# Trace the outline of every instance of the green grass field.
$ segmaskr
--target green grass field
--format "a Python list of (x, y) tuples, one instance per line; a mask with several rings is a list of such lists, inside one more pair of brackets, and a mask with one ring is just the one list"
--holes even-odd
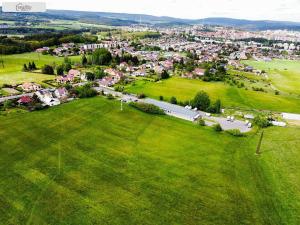
[(284, 60), (274, 60), (270, 62), (248, 60), (243, 62), (254, 67), (258, 69), (265, 70), (268, 74), (271, 81), (275, 87), (284, 92), (289, 93), (300, 95), (300, 61)]
[(170, 97), (175, 96), (179, 100), (183, 101), (192, 99), (198, 91), (204, 90), (210, 95), (212, 99), (221, 99), (225, 107), (238, 107), (246, 109), (252, 109), (269, 110), (281, 112), (291, 112), (300, 113), (300, 99), (296, 97), (283, 96), (270, 93), (254, 92), (256, 91), (240, 89), (235, 86), (231, 86), (220, 82), (204, 82), (200, 80), (192, 80), (175, 77), (159, 82), (151, 82), (140, 80), (135, 82), (135, 85), (126, 86), (126, 91), (134, 93), (145, 93), (148, 97), (158, 98), (163, 95), (165, 99), (169, 99)]
[[(4, 62), (4, 69), (0, 63), (0, 85), (5, 84), (18, 84), (24, 82), (35, 82), (40, 83), (44, 80), (54, 79), (55, 77), (51, 75), (47, 75), (36, 73), (32, 73), (22, 72), (23, 64), (27, 63), (34, 61), (40, 69), (43, 65), (48, 64), (52, 65), (54, 63), (58, 64), (63, 62), (64, 58), (62, 57), (56, 57), (48, 55), (44, 55), (36, 53), (23, 53), (25, 54), (5, 55), (1, 56)], [(75, 61), (78, 60), (78, 56), (70, 57), (70, 59)]]
[(210, 128), (204, 128), (185, 121), (165, 116), (157, 116), (149, 115), (125, 106), (124, 111), (120, 111), (119, 102), (106, 100), (100, 97), (79, 100), (46, 110), (0, 117), (0, 224), (81, 224), (163, 224), (223, 224), (284, 224), (295, 225), (300, 223), (300, 170), (298, 163), (300, 158), (299, 139), (300, 129), (295, 127), (283, 128), (268, 128), (265, 132), (265, 137), (262, 144), (262, 153), (259, 157), (254, 154), (259, 135), (253, 135), (243, 138), (232, 137), (225, 133), (216, 133)]

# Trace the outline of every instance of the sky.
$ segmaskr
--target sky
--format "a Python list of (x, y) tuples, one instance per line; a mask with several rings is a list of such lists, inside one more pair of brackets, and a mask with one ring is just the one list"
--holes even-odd
[[(39, 0), (41, 1), (45, 1), (48, 9), (63, 9), (89, 11), (114, 12), (146, 14), (160, 16), (168, 16), (180, 18), (195, 19), (199, 19), (209, 17), (225, 17), (245, 19), (260, 20), (264, 19), (282, 21), (291, 21), (300, 22), (300, 0)], [(23, 0), (26, 1), (40, 1), (38, 0)], [(6, 1), (17, 1), (15, 0), (3, 0)]]

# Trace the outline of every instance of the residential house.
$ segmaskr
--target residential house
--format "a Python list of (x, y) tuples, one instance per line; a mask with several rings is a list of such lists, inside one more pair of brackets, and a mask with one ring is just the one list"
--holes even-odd
[(66, 88), (62, 87), (60, 88), (59, 88), (55, 90), (54, 94), (57, 98), (61, 100), (69, 98), (68, 97), (68, 92)]
[(26, 82), (21, 85), (18, 86), (24, 91), (27, 92), (37, 91), (41, 89), (41, 86), (38, 84), (30, 82)]
[(52, 92), (49, 90), (40, 90), (36, 92), (35, 93), (37, 97), (38, 97), (40, 101), (46, 105), (51, 106), (59, 105), (60, 103), (60, 101), (56, 98), (54, 98)]
[(197, 76), (204, 76), (205, 70), (205, 69), (200, 68), (196, 68), (195, 70), (194, 68), (193, 74), (195, 74)]
[(30, 97), (28, 96), (22, 96), (17, 102), (20, 104), (24, 104), (25, 105), (30, 103), (34, 100)]

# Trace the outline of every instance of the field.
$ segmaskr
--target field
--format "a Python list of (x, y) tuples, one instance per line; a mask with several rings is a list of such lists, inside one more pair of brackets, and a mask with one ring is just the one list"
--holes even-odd
[[(41, 68), (43, 65), (48, 64), (52, 65), (54, 63), (58, 64), (63, 62), (64, 58), (62, 57), (56, 57), (48, 55), (44, 55), (36, 53), (23, 53), (25, 54), (7, 55), (3, 55), (1, 56), (4, 62), (4, 69), (0, 63), (0, 85), (5, 84), (16, 84), (21, 83), (26, 81), (29, 82), (35, 82), (40, 83), (44, 80), (54, 79), (54, 76), (50, 75), (46, 75), (38, 73), (34, 73), (22, 72), (23, 64), (27, 63), (34, 61), (38, 68)], [(78, 55), (74, 57), (70, 57), (71, 60), (75, 61), (78, 59)]]
[(270, 62), (256, 61), (252, 60), (248, 60), (243, 62), (254, 67), (255, 68), (259, 69), (264, 70), (267, 72), (272, 83), (275, 87), (284, 92), (289, 93), (300, 95), (300, 61), (284, 60), (274, 60)]
[(120, 111), (119, 102), (106, 100), (100, 97), (90, 99), (80, 100), (42, 111), (9, 115), (0, 119), (0, 224), (78, 224), (82, 225), (87, 224), (206, 224), (284, 224), (295, 225), (300, 223), (300, 169), (298, 165), (300, 154), (299, 128), (294, 127), (284, 128), (268, 128), (265, 132), (265, 137), (262, 144), (262, 153), (259, 157), (254, 154), (259, 136), (252, 134), (244, 138), (237, 138), (224, 133), (216, 133), (210, 128), (202, 128), (188, 122), (165, 116), (148, 115), (125, 106), (124, 111)]
[(145, 93), (148, 97), (158, 98), (163, 95), (165, 99), (169, 99), (170, 97), (175, 96), (179, 100), (183, 101), (192, 99), (198, 91), (204, 90), (210, 95), (212, 99), (221, 99), (225, 107), (239, 107), (245, 109), (254, 109), (290, 112), (300, 113), (300, 99), (296, 97), (283, 96), (270, 93), (254, 92), (256, 91), (242, 89), (219, 82), (204, 82), (200, 80), (192, 80), (175, 77), (158, 83), (139, 80), (133, 85), (126, 87), (126, 91), (134, 93)]

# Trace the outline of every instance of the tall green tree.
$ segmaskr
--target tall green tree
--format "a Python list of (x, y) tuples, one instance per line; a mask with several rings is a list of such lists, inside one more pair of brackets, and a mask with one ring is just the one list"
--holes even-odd
[(92, 57), (92, 64), (99, 65), (108, 65), (110, 64), (112, 60), (112, 56), (110, 52), (107, 49), (103, 48), (99, 48), (101, 49), (97, 49), (93, 52)]
[(210, 105), (210, 99), (207, 93), (203, 91), (201, 91), (197, 93), (192, 102), (192, 106), (200, 110), (207, 111)]

